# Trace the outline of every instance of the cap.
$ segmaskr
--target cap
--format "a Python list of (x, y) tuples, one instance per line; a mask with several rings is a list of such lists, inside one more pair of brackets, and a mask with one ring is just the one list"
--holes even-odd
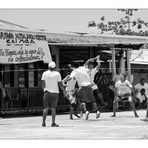
[(55, 68), (56, 66), (55, 62), (51, 61), (48, 65), (49, 68)]

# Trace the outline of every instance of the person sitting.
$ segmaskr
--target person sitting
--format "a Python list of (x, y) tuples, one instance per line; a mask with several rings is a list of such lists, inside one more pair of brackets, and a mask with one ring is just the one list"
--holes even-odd
[(145, 105), (145, 101), (146, 99), (144, 98), (148, 98), (148, 85), (145, 81), (145, 78), (141, 78), (140, 81), (140, 83), (136, 84), (134, 87), (136, 94), (136, 105), (141, 106), (139, 107), (144, 107), (145, 106), (144, 103)]
[(143, 87), (140, 92), (140, 96), (141, 94), (140, 99), (138, 98), (136, 98), (136, 104), (135, 102), (136, 106), (139, 106), (141, 108), (146, 108), (146, 104), (147, 106), (146, 102), (147, 98), (146, 93), (146, 91)]
[(135, 106), (133, 102), (132, 96), (131, 94), (133, 90), (133, 88), (131, 84), (127, 79), (126, 81), (126, 75), (122, 73), (120, 75), (120, 80), (115, 83), (115, 96), (113, 104), (113, 115), (110, 117), (116, 117), (116, 111), (117, 105), (120, 100), (122, 101), (127, 100), (129, 101), (130, 105), (132, 108), (134, 112), (135, 116), (135, 117), (139, 117), (136, 111)]

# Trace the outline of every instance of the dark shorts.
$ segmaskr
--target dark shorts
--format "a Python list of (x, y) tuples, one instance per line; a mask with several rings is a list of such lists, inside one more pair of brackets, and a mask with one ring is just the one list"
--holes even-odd
[(44, 108), (49, 108), (47, 107), (56, 108), (57, 106), (59, 95), (59, 93), (53, 93), (46, 91), (45, 90), (43, 98), (43, 102)]
[(101, 103), (101, 99), (100, 98), (104, 99), (103, 98), (102, 93), (97, 89), (95, 90), (93, 90), (93, 94), (97, 103), (100, 104)]
[(78, 91), (77, 96), (80, 101), (81, 102), (90, 103), (95, 102), (95, 100), (91, 86), (87, 86), (83, 87), (80, 87)]
[(130, 96), (132, 95), (129, 93), (127, 93), (122, 95), (118, 94), (117, 97), (119, 97), (119, 99), (125, 100)]
[(96, 102), (92, 102), (90, 103), (86, 103), (86, 107), (87, 111), (97, 111), (98, 109)]

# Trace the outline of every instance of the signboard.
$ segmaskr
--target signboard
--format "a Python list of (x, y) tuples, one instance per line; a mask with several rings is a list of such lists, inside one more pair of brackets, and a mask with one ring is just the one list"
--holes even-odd
[(44, 61), (45, 63), (49, 63), (51, 60), (51, 55), (46, 38), (46, 35), (33, 33), (15, 32), (0, 31), (0, 63), (8, 64), (11, 63), (17, 64), (22, 63), (27, 63), (39, 61)]

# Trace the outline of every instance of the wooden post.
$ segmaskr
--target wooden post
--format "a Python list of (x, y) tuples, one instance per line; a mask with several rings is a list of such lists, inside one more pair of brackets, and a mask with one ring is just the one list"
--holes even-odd
[(124, 51), (123, 51), (120, 61), (120, 71), (121, 73), (125, 73), (125, 62), (124, 55)]
[(56, 57), (56, 61), (57, 69), (59, 69), (59, 48), (57, 47)]
[(116, 67), (115, 54), (115, 48), (112, 48), (112, 74), (113, 72), (112, 78), (114, 79), (116, 75)]
[(113, 72), (112, 71), (112, 60), (107, 61), (109, 62), (109, 73)]
[(56, 46), (52, 46), (50, 47), (52, 56), (54, 55), (55, 57), (56, 68), (59, 69), (59, 48)]
[(128, 79), (131, 83), (131, 67), (130, 60), (131, 50), (129, 48), (127, 51), (127, 69), (128, 75)]

